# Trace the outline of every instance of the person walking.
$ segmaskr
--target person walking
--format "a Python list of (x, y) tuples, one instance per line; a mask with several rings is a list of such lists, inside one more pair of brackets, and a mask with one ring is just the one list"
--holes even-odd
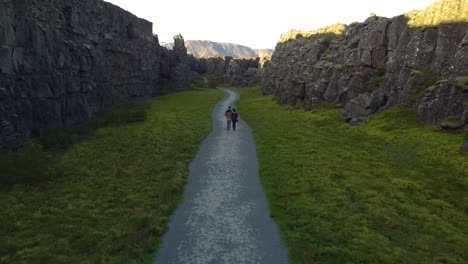
[(225, 115), (227, 122), (227, 130), (229, 131), (231, 127), (232, 115), (232, 113), (231, 106), (229, 106), (225, 113)]
[(236, 124), (238, 121), (239, 116), (235, 108), (232, 111), (231, 117), (232, 121), (232, 126), (234, 132), (236, 129)]

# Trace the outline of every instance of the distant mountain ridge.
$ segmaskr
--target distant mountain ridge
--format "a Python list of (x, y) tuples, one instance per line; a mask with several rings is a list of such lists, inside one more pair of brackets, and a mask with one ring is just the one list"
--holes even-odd
[[(234, 58), (246, 58), (259, 57), (272, 56), (274, 49), (255, 49), (245, 46), (236, 44), (228, 43), (222, 43), (204, 40), (188, 40), (184, 42), (188, 52), (196, 57), (200, 58), (204, 58), (222, 56), (230, 56)], [(162, 45), (172, 50), (173, 44), (171, 43), (162, 43)]]

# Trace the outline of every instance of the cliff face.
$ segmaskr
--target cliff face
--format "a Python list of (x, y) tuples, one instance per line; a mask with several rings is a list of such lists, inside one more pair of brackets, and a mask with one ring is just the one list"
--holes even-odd
[(352, 123), (358, 123), (366, 119), (368, 115), (394, 105), (402, 105), (417, 108), (418, 118), (421, 122), (437, 124), (444, 128), (461, 131), (468, 129), (468, 0), (446, 0), (437, 2), (425, 10), (412, 12), (391, 19), (380, 17), (370, 17), (364, 22), (341, 27), (337, 25), (314, 32), (290, 32), (282, 36), (282, 42), (278, 43), (270, 65), (266, 70), (263, 83), (263, 93), (274, 94), (278, 102), (284, 104), (294, 104), (301, 103), (309, 108), (327, 101), (344, 107), (343, 120)]
[[(159, 94), (163, 91), (164, 81), (173, 79), (178, 90), (188, 87), (184, 78), (190, 78), (190, 74), (177, 67), (183, 55), (174, 55), (162, 50), (157, 39), (152, 32), (152, 24), (102, 0), (52, 0), (48, 1), (30, 0), (0, 0), (0, 146), (16, 146), (28, 138), (42, 135), (49, 128), (59, 127), (76, 124), (90, 117), (95, 113), (107, 107), (124, 101), (132, 97), (147, 97)], [(168, 57), (178, 57), (174, 62), (163, 61)], [(167, 65), (165, 75), (161, 74), (161, 65)]]
[(186, 90), (190, 86), (192, 77), (192, 70), (190, 66), (192, 57), (187, 56), (187, 49), (185, 46), (183, 37), (179, 33), (179, 35), (174, 36), (174, 42), (172, 51), (164, 47), (161, 48), (161, 56), (162, 54), (161, 63), (161, 73), (162, 85), (164, 90), (172, 91), (174, 90), (179, 91)]
[(225, 57), (201, 58), (199, 59), (192, 57), (192, 63), (190, 63), (192, 70), (200, 74), (211, 74), (222, 78), (224, 82), (236, 86), (250, 86), (259, 84), (262, 74), (262, 63), (259, 58), (243, 59), (234, 59), (231, 57), (227, 56)]

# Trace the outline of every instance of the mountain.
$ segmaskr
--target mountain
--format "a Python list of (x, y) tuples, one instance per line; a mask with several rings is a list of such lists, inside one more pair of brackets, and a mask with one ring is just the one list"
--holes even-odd
[[(271, 56), (274, 50), (272, 49), (253, 49), (249, 47), (230, 43), (222, 43), (204, 40), (186, 40), (185, 44), (189, 53), (194, 55), (195, 57), (204, 58), (222, 56), (230, 56), (234, 58), (241, 58), (262, 57)], [(173, 43), (162, 43), (162, 45), (172, 50)]]

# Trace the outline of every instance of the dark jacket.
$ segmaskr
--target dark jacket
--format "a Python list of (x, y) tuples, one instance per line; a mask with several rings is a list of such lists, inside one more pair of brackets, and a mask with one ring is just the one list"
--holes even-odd
[(232, 112), (231, 119), (232, 117), (232, 121), (237, 122), (238, 120), (239, 115), (238, 114), (237, 112)]

